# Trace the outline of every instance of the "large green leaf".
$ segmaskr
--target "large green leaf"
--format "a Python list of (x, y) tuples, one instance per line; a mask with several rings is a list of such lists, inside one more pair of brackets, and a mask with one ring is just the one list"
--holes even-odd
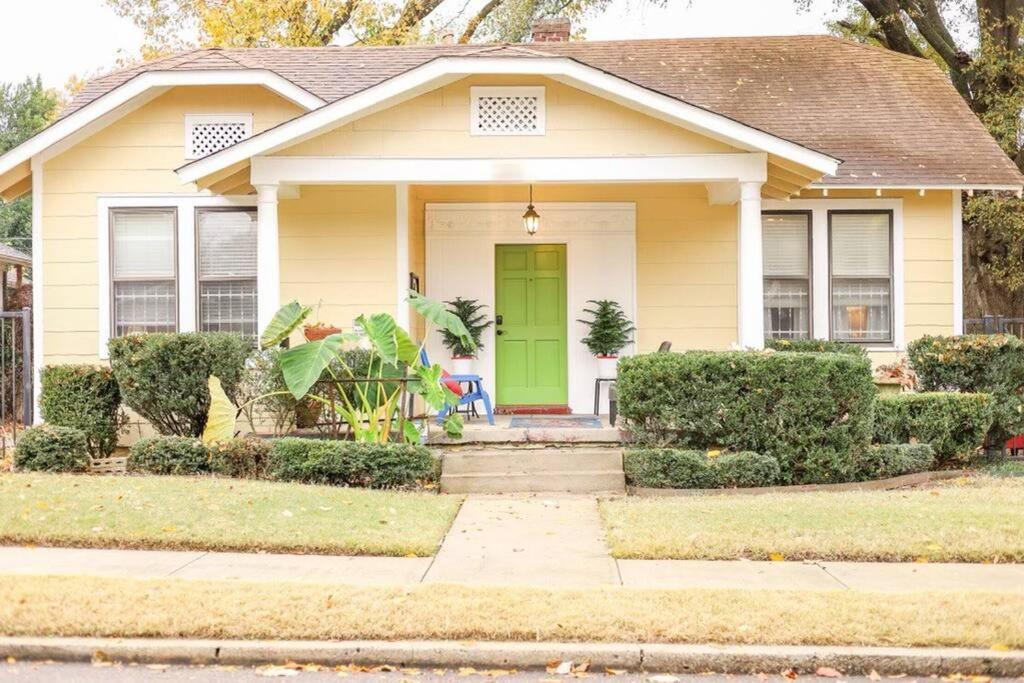
[(359, 316), (356, 320), (357, 324), (362, 328), (377, 354), (384, 363), (395, 366), (399, 362), (412, 364), (416, 359), (419, 349), (405, 330), (398, 326), (392, 316), (384, 313), (379, 313), (368, 316)]
[(278, 310), (260, 338), (260, 345), (262, 349), (274, 347), (278, 345), (290, 336), (293, 331), (311, 314), (311, 308), (300, 304), (296, 301), (292, 301)]
[(324, 371), (338, 355), (344, 342), (350, 339), (351, 335), (339, 333), (327, 336), (323, 339), (303, 344), (280, 353), (280, 366), (287, 387), (296, 399), (302, 399), (320, 378)]
[(475, 349), (476, 345), (462, 320), (448, 309), (443, 303), (429, 299), (414, 291), (409, 290), (409, 303), (415, 310), (429, 322), (438, 328), (458, 337), (466, 348)]
[(208, 445), (230, 441), (234, 436), (235, 432), (236, 410), (224, 391), (220, 379), (211, 375), (208, 379), (208, 386), (211, 399), (205, 427), (202, 436), (203, 443)]

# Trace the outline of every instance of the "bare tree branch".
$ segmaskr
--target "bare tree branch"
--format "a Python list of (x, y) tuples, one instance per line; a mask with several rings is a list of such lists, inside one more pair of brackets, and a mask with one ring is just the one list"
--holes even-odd
[(489, 0), (469, 21), (463, 33), (459, 39), (459, 43), (469, 43), (472, 39), (482, 22), (501, 5), (506, 1), (504, 0)]

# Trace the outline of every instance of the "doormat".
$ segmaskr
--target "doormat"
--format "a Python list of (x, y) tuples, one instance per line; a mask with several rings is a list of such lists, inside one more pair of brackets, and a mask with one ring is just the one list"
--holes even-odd
[(523, 417), (514, 417), (510, 420), (509, 427), (514, 428), (539, 429), (600, 429), (602, 425), (599, 416), (572, 416), (550, 417), (525, 416)]

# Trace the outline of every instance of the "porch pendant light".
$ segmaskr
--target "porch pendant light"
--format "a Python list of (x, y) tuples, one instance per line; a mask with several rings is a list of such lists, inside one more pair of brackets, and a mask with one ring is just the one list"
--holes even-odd
[(529, 187), (529, 191), (530, 197), (527, 209), (523, 216), (523, 224), (527, 233), (532, 236), (536, 234), (539, 228), (540, 222), (540, 216), (536, 211), (532, 199), (532, 183)]

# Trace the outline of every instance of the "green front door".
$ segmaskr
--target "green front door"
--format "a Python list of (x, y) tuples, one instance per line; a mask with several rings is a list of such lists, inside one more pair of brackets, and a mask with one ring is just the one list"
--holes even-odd
[(496, 319), (501, 321), (496, 327), (496, 402), (500, 405), (567, 405), (567, 350), (566, 245), (541, 245), (496, 245)]

